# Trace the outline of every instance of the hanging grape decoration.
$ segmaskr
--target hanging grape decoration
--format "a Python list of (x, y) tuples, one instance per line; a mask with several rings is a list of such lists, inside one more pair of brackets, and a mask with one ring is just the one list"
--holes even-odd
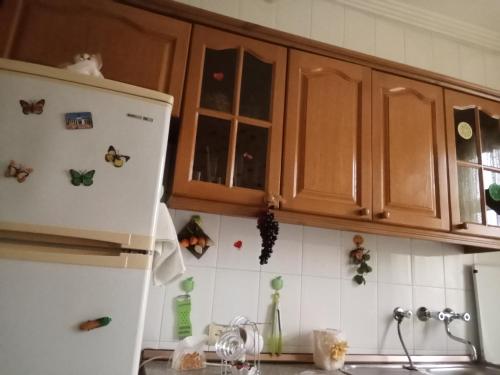
[(279, 223), (275, 219), (274, 215), (269, 208), (258, 216), (257, 227), (259, 229), (262, 242), (262, 246), (261, 255), (259, 256), (260, 264), (262, 265), (267, 264), (270, 257), (273, 251), (273, 247), (277, 239), (278, 234), (279, 230)]

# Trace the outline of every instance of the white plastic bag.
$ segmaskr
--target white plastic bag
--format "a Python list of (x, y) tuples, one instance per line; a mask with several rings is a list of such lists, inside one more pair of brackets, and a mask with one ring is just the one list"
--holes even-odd
[(189, 370), (205, 368), (206, 366), (206, 357), (203, 349), (207, 340), (207, 336), (189, 336), (179, 342), (173, 354), (172, 361), (172, 368), (176, 370)]

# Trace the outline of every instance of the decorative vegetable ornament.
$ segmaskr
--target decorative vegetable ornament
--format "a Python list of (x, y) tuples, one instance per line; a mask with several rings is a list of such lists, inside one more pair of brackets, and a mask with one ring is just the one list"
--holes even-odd
[(208, 249), (209, 247), (213, 245), (213, 242), (203, 230), (200, 225), (201, 225), (201, 217), (198, 215), (194, 215), (178, 234), (178, 238), (180, 246), (188, 250), (198, 259), (202, 257)]
[(368, 250), (366, 250), (361, 246), (364, 241), (363, 237), (359, 235), (355, 235), (352, 241), (356, 244), (356, 248), (350, 251), (349, 255), (350, 259), (350, 263), (358, 266), (356, 270), (357, 274), (353, 277), (353, 281), (354, 281), (359, 285), (366, 284), (366, 280), (364, 274), (372, 272), (372, 268), (367, 263), (371, 258)]
[(95, 172), (95, 170), (85, 171), (77, 171), (73, 169), (70, 169), (71, 181), (71, 182), (74, 186), (78, 186), (82, 184), (85, 186), (89, 186), (93, 184), (93, 179)]
[(92, 320), (90, 320), (80, 324), (79, 327), (80, 330), (88, 331), (109, 325), (112, 320), (110, 317), (103, 317), (98, 319)]
[(23, 183), (27, 178), (33, 171), (33, 168), (30, 168), (17, 163), (13, 160), (12, 159), (7, 167), (5, 174), (6, 177), (15, 177), (19, 183)]
[(274, 215), (269, 208), (258, 217), (257, 226), (259, 230), (262, 241), (262, 246), (261, 255), (259, 256), (260, 264), (262, 265), (267, 264), (270, 257), (273, 251), (273, 247), (277, 239), (279, 231), (279, 223), (275, 220)]

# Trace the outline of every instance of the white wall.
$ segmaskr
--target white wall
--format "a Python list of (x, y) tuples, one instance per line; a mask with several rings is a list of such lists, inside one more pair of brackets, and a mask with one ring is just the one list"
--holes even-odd
[[(283, 275), (285, 286), (281, 294), (285, 331), (285, 352), (307, 352), (311, 350), (311, 330), (318, 328), (341, 328), (346, 332), (350, 345), (350, 353), (402, 353), (391, 316), (394, 306), (415, 309), (424, 305), (435, 310), (450, 306), (458, 311), (470, 311), (474, 319), (472, 323), (455, 322), (452, 331), (477, 342), (474, 302), (470, 271), (475, 256), (462, 254), (461, 247), (434, 242), (370, 235), (365, 235), (366, 247), (372, 251), (374, 272), (369, 276), (367, 286), (357, 286), (351, 280), (354, 271), (348, 264), (348, 253), (353, 247), (352, 238), (355, 233), (282, 224), (276, 251), (268, 265), (260, 267), (258, 263), (260, 241), (255, 220), (202, 214), (206, 230), (216, 243), (201, 260), (196, 260), (189, 252), (185, 253), (189, 276), (194, 276), (196, 285), (193, 295), (192, 321), (195, 334), (202, 333), (210, 322), (227, 323), (233, 316), (242, 314), (261, 322), (269, 320), (267, 313), (271, 300), (270, 280), (277, 275)], [(494, 88), (500, 89), (500, 54), (493, 50), (452, 38), (440, 33), (413, 26), (347, 6), (340, 0), (180, 0), (187, 4), (284, 31), (392, 60), (427, 69)], [(177, 281), (165, 287), (151, 287), (143, 346), (149, 348), (171, 348), (175, 346), (173, 298), (182, 293)], [(403, 331), (412, 354), (466, 354), (466, 347), (447, 338), (441, 323), (422, 323), (414, 318), (404, 323)], [(172, 210), (178, 231), (185, 224), (193, 213)], [(476, 261), (480, 263), (500, 264), (500, 254), (476, 255)], [(244, 242), (242, 251), (232, 247), (236, 239)]]
[[(208, 214), (201, 214), (204, 229), (216, 243), (199, 261), (184, 249), (188, 271), (185, 277), (193, 276), (196, 284), (192, 297), (192, 322), (195, 335), (205, 332), (210, 322), (227, 324), (233, 316), (244, 315), (259, 322), (270, 321), (267, 312), (271, 303), (270, 280), (277, 275), (283, 276), (284, 286), (281, 295), (285, 333), (285, 352), (311, 352), (311, 333), (314, 328), (340, 328), (346, 332), (350, 346), (350, 353), (402, 353), (391, 312), (397, 305), (415, 310), (422, 305), (436, 310), (451, 307), (459, 311), (468, 311), (475, 317), (471, 270), (474, 255), (464, 255), (460, 246), (424, 241), (365, 234), (365, 247), (371, 251), (374, 272), (368, 275), (366, 286), (359, 286), (351, 280), (355, 270), (349, 265), (348, 254), (353, 247), (352, 238), (357, 233), (282, 224), (274, 253), (268, 265), (259, 266), (260, 240), (255, 219), (239, 218)], [(173, 348), (176, 342), (173, 297), (182, 294), (179, 280), (165, 287), (151, 287), (144, 340), (144, 348)], [(443, 325), (439, 323), (424, 323), (413, 319), (404, 323), (404, 334), (411, 352), (417, 354), (466, 354), (466, 347), (446, 339)], [(477, 342), (475, 323), (454, 322), (453, 331), (464, 335)], [(170, 210), (178, 231), (187, 223), (193, 212)], [(243, 240), (243, 248), (239, 251), (233, 245), (236, 240)]]

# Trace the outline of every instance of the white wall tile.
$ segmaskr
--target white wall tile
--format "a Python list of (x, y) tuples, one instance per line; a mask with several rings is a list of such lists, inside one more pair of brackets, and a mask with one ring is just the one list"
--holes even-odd
[(344, 19), (345, 7), (341, 5), (328, 0), (313, 0), (312, 5), (312, 13), (311, 38), (317, 40), (327, 43), (339, 46), (343, 46), (344, 40)]
[(474, 263), (476, 264), (489, 265), (496, 265), (500, 266), (500, 252), (487, 252), (485, 253), (480, 253), (474, 254)]
[(271, 2), (267, 0), (240, 0), (239, 11), (239, 18), (250, 22), (268, 27), (275, 28), (276, 26), (276, 13), (277, 5), (275, 2)]
[[(257, 220), (253, 219), (222, 216), (218, 252), (217, 267), (221, 268), (251, 270), (260, 270), (259, 258), (261, 247), (261, 239), (257, 227)], [(243, 244), (241, 249), (234, 248), (234, 243), (241, 240)]]
[(378, 343), (377, 334), (377, 313), (373, 313), (377, 311), (377, 284), (369, 282), (365, 285), (358, 285), (350, 280), (342, 280), (341, 289), (341, 328), (345, 334), (350, 347), (368, 352), (370, 350), (377, 350)]
[(376, 29), (375, 48), (375, 52), (376, 56), (398, 62), (404, 62), (405, 58), (405, 51), (404, 28), (402, 25), (393, 21), (377, 18), (375, 25)]
[(339, 278), (341, 274), (340, 271), (340, 232), (336, 230), (332, 230), (309, 227), (304, 227), (303, 244), (303, 267), (302, 274), (307, 275), (325, 277)]
[(485, 64), (486, 82), (486, 86), (499, 90), (500, 90), (500, 53), (496, 52), (496, 53), (488, 52), (484, 54), (485, 58)]
[(309, 38), (311, 29), (311, 8), (312, 0), (281, 0), (277, 3), (276, 18), (276, 27), (281, 30), (287, 32)]
[(303, 228), (302, 226), (286, 224), (280, 224), (279, 229), (278, 239), (275, 244), (271, 257), (266, 265), (262, 265), (261, 270), (267, 272), (281, 273), (296, 274), (300, 275), (302, 271), (302, 236)]
[(176, 210), (173, 218), (173, 222), (178, 234), (189, 221), (193, 215), (199, 215), (201, 219), (201, 227), (214, 243), (200, 259), (197, 259), (189, 250), (181, 248), (186, 266), (187, 265), (212, 267), (216, 266), (218, 250), (220, 223), (220, 216), (218, 215), (188, 211), (180, 210)]
[(432, 43), (432, 37), (430, 33), (418, 29), (410, 28), (405, 29), (405, 62), (410, 65), (426, 69), (432, 69), (433, 64)]
[[(415, 352), (418, 350), (420, 354), (445, 353), (447, 349), (446, 336), (442, 322), (431, 319), (425, 322), (416, 319), (413, 319), (414, 329), (414, 344)], [(431, 310), (437, 310), (441, 311), (445, 305), (445, 290), (442, 288), (422, 287), (416, 286), (413, 289), (413, 304), (415, 312), (421, 307), (426, 307)]]
[[(413, 311), (412, 288), (410, 285), (395, 285), (379, 283), (378, 288), (378, 349), (385, 354), (404, 354), (397, 332), (397, 323), (393, 316), (393, 311), (397, 306), (407, 310)], [(412, 319), (404, 319), (401, 325), (402, 336), (409, 351), (413, 351), (413, 324)]]
[(445, 275), (445, 284), (446, 288), (450, 288), (472, 290), (472, 274), (473, 254), (463, 254), (463, 247), (456, 245), (443, 244)]
[[(279, 291), (280, 297), (280, 309), (283, 333), (283, 345), (285, 350), (300, 344), (300, 316), (301, 294), (301, 277), (297, 275), (286, 275), (281, 277), (283, 278), (283, 289)], [(280, 275), (266, 272), (262, 272), (260, 276), (260, 286), (258, 322), (272, 322), (272, 309), (273, 307), (272, 298), (274, 291), (271, 286), (271, 280)], [(262, 333), (266, 343), (271, 331), (271, 325), (265, 325)]]
[[(342, 270), (342, 278), (351, 280), (356, 273), (358, 265), (350, 264), (349, 252), (356, 247), (352, 240), (355, 235), (360, 233), (345, 231), (341, 232), (341, 233), (341, 244), (340, 259)], [(364, 242), (361, 246), (370, 251), (370, 256), (371, 258), (368, 263), (372, 267), (373, 271), (370, 273), (364, 275), (366, 281), (375, 282), (377, 281), (377, 239), (375, 235), (367, 234), (361, 234), (364, 239)]]
[(411, 240), (412, 248), (412, 267), (413, 281), (414, 285), (440, 287), (444, 287), (444, 262), (442, 252), (442, 247), (441, 243), (423, 240)]
[(460, 68), (459, 47), (458, 43), (444, 37), (434, 34), (432, 38), (433, 65), (432, 70), (452, 77), (460, 77)]
[(194, 290), (190, 293), (191, 297), (191, 319), (193, 335), (205, 333), (207, 327), (211, 322), (215, 280), (215, 270), (211, 268), (201, 267), (190, 267), (180, 280), (168, 284), (165, 288), (165, 297), (163, 309), (163, 316), (160, 334), (160, 341), (172, 341), (177, 339), (175, 327), (176, 322), (175, 317), (175, 298), (180, 295), (184, 294), (181, 288), (181, 281), (189, 277), (193, 277), (195, 285)]
[(484, 60), (483, 51), (479, 49), (464, 45), (460, 45), (459, 49), (460, 57), (460, 63), (461, 69), (460, 74), (460, 78), (466, 81), (483, 85), (487, 84), (486, 83), (485, 70), (485, 64)]
[(344, 47), (357, 51), (369, 54), (374, 55), (375, 51), (375, 17), (370, 15), (350, 8), (346, 8), (345, 13), (345, 22)]
[(377, 258), (378, 282), (387, 283), (402, 284), (411, 285), (412, 281), (411, 260), (411, 251), (410, 240), (406, 238), (391, 237), (385, 236), (377, 236)]
[(201, 8), (218, 13), (232, 17), (238, 17), (239, 11), (239, 2), (235, 0), (201, 0), (200, 5)]
[(251, 271), (217, 269), (216, 273), (216, 277), (213, 308), (213, 321), (219, 324), (227, 324), (235, 317), (241, 315), (246, 317), (253, 321), (257, 320), (259, 293), (259, 272)]
[(301, 345), (306, 351), (311, 351), (313, 346), (313, 330), (331, 328), (340, 328), (340, 281), (337, 279), (323, 278), (307, 276), (303, 276), (302, 281), (301, 304), (300, 308), (301, 316), (300, 321)]

